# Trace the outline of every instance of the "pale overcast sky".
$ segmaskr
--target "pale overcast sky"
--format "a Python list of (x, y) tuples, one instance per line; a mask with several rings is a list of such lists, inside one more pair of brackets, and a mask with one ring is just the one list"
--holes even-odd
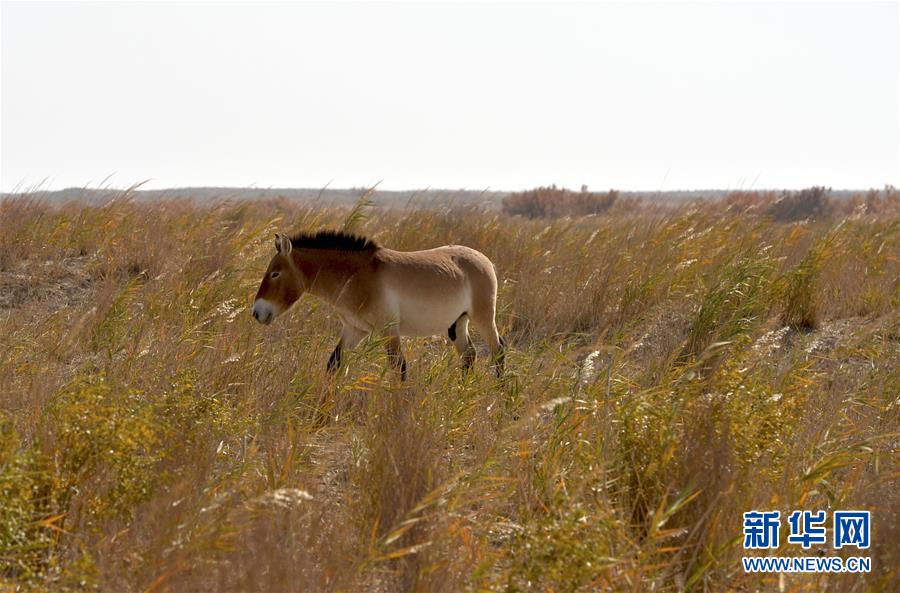
[(2, 3), (1, 184), (4, 191), (44, 182), (43, 187), (98, 186), (108, 175), (116, 188), (149, 178), (148, 188), (184, 186), (345, 187), (376, 183), (391, 189), (434, 187), (516, 189), (551, 183), (577, 188), (583, 183), (594, 189), (793, 188), (817, 184), (846, 189), (900, 184), (900, 98), (898, 94), (898, 6), (897, 2), (500, 4), (306, 3)]

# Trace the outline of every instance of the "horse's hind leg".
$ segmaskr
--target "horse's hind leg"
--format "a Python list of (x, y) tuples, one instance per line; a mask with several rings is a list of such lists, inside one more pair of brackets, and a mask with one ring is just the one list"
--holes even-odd
[(476, 351), (469, 336), (468, 329), (469, 320), (468, 315), (464, 312), (448, 330), (448, 335), (461, 359), (462, 368), (464, 373), (470, 369), (476, 358)]
[(401, 341), (399, 333), (390, 332), (386, 334), (388, 339), (386, 347), (391, 365), (400, 370), (401, 381), (406, 381), (407, 375), (407, 367), (405, 359), (402, 352)]
[(492, 366), (498, 377), (502, 375), (505, 365), (505, 357), (506, 345), (504, 340), (499, 336), (494, 319), (494, 310), (493, 305), (489, 310), (480, 315), (473, 316), (472, 321), (475, 328), (478, 332), (486, 341), (490, 349), (492, 357)]

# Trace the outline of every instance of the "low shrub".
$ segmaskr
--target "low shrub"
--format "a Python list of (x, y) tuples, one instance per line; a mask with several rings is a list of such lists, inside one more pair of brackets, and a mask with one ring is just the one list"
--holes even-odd
[(553, 185), (548, 187), (541, 187), (526, 191), (511, 194), (502, 201), (502, 208), (505, 213), (512, 215), (519, 215), (531, 218), (542, 218), (566, 216), (582, 216), (600, 214), (608, 211), (619, 200), (619, 192), (614, 190), (604, 193), (589, 192), (585, 186), (579, 193)]

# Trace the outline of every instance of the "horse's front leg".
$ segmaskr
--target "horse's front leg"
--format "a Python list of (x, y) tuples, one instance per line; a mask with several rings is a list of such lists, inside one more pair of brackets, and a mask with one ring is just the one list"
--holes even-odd
[(340, 338), (327, 363), (327, 372), (332, 375), (341, 367), (343, 354), (344, 349), (353, 349), (367, 334), (345, 323), (342, 330)]
[(327, 362), (327, 372), (330, 374), (334, 374), (338, 370), (341, 365), (343, 339), (341, 338), (338, 342)]

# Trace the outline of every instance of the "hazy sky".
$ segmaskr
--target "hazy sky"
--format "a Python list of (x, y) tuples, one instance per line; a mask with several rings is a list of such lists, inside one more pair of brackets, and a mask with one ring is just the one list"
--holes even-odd
[(514, 189), (553, 183), (573, 187), (647, 189), (831, 186), (835, 188), (900, 185), (897, 3), (603, 3), (599, 4), (207, 3), (2, 3), (1, 189), (46, 181), (43, 187), (96, 186), (108, 175), (116, 188), (149, 178), (151, 188), (182, 186), (345, 187), (376, 183), (391, 189), (427, 187)]

